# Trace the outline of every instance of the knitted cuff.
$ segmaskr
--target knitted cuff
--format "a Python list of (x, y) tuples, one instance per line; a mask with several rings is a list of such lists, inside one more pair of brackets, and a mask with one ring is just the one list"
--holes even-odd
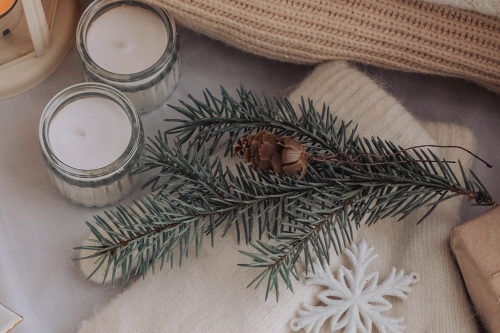
[(277, 60), (302, 64), (313, 64), (335, 59), (352, 60), (392, 69), (469, 79), (496, 92), (500, 92), (500, 19), (466, 10), (414, 0), (376, 0), (358, 1), (333, 0), (327, 1), (315, 0), (147, 0), (168, 9), (179, 24), (246, 51)]
[(335, 116), (346, 122), (353, 120), (358, 127), (357, 133), (362, 136), (368, 137), (378, 137), (392, 141), (404, 147), (427, 144), (437, 144), (415, 118), (393, 97), (388, 94), (369, 78), (343, 61), (335, 61), (323, 64), (317, 67), (310, 76), (303, 81), (298, 89), (291, 94), (289, 98), (293, 106), (298, 105), (302, 98), (312, 100), (317, 110), (321, 108), (323, 104), (327, 105)]
[[(474, 152), (476, 145), (476, 138), (469, 129), (455, 124), (449, 124), (434, 122), (423, 122), (415, 118), (393, 97), (387, 93), (368, 77), (344, 61), (333, 61), (319, 65), (300, 85), (288, 98), (294, 107), (300, 104), (302, 98), (312, 100), (317, 110), (320, 110), (323, 104), (327, 105), (335, 116), (346, 122), (353, 120), (354, 124), (358, 126), (357, 133), (362, 136), (369, 137), (378, 137), (392, 141), (398, 145), (406, 148), (418, 145), (450, 144), (463, 147)], [(445, 157), (449, 160), (459, 160), (467, 167), (472, 164), (472, 156), (459, 149), (432, 149), (439, 155)]]

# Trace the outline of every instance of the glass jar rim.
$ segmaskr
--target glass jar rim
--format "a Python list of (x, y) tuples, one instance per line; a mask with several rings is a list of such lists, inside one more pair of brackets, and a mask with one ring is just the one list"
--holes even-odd
[[(125, 95), (118, 90), (110, 86), (99, 83), (81, 83), (69, 87), (63, 90), (53, 97), (44, 110), (42, 114), (39, 126), (39, 138), (42, 151), (49, 165), (63, 175), (72, 179), (94, 181), (108, 178), (123, 169), (133, 157), (139, 148), (141, 135), (141, 124), (139, 116), (131, 102)], [(110, 164), (98, 169), (88, 170), (84, 170), (72, 167), (62, 162), (54, 153), (50, 145), (49, 134), (50, 124), (59, 111), (69, 104), (79, 99), (89, 97), (99, 97), (111, 100), (119, 105), (126, 114), (130, 122), (132, 130), (131, 137), (126, 149), (119, 158)]]
[[(156, 74), (168, 65), (172, 58), (175, 48), (177, 36), (175, 22), (166, 10), (157, 6), (141, 0), (96, 0), (89, 5), (82, 15), (77, 28), (76, 39), (77, 48), (81, 58), (86, 68), (98, 76), (110, 81), (120, 83), (141, 81), (149, 78)], [(150, 67), (140, 72), (129, 74), (121, 74), (108, 71), (96, 64), (90, 56), (87, 49), (87, 34), (90, 27), (94, 21), (107, 11), (123, 5), (136, 6), (150, 10), (159, 16), (163, 22), (167, 31), (168, 39), (166, 49), (158, 61)]]

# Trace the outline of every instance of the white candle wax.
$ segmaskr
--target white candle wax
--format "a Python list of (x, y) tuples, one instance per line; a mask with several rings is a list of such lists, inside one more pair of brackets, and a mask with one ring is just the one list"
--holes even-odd
[(96, 19), (89, 28), (86, 39), (89, 56), (98, 66), (109, 72), (120, 74), (131, 74), (140, 72), (153, 66), (161, 57), (167, 48), (168, 34), (165, 26), (160, 17), (148, 10), (140, 7), (123, 5), (106, 12)]
[(49, 129), (49, 141), (53, 152), (60, 161), (73, 168), (84, 170), (92, 170), (102, 168), (116, 161), (125, 151), (131, 139), (132, 130), (129, 118), (123, 109), (116, 103), (108, 99), (97, 97), (90, 97), (76, 100), (62, 108), (51, 121)]

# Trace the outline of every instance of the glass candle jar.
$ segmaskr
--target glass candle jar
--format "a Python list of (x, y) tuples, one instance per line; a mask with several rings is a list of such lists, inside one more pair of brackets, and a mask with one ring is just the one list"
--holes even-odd
[(129, 194), (140, 180), (138, 175), (132, 175), (133, 169), (139, 162), (144, 140), (144, 135), (141, 121), (130, 100), (119, 91), (107, 85), (96, 83), (82, 83), (70, 87), (57, 94), (48, 104), (42, 114), (39, 129), (39, 136), (42, 152), (51, 180), (63, 195), (75, 203), (87, 206), (103, 206), (117, 202)]
[(114, 87), (124, 93), (133, 103), (138, 113), (144, 113), (155, 109), (166, 102), (177, 86), (180, 76), (179, 41), (174, 21), (166, 11), (159, 7), (140, 0), (101, 0), (94, 2), (86, 9), (81, 18), (77, 30), (77, 46), (84, 69), (84, 76), (86, 81), (105, 83)]

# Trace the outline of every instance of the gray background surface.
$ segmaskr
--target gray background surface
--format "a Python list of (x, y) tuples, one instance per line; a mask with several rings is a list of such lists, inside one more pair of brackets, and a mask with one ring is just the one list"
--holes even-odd
[[(83, 81), (76, 50), (74, 46), (61, 66), (44, 82), (28, 92), (13, 98), (0, 101), (0, 302), (24, 316), (24, 320), (12, 333), (33, 332), (47, 333), (74, 332), (87, 319), (120, 291), (121, 286), (105, 287), (87, 282), (71, 258), (76, 256), (72, 248), (79, 245), (89, 232), (84, 220), (92, 221), (92, 215), (101, 213), (103, 209), (92, 209), (71, 204), (59, 194), (46, 177), (44, 164), (39, 150), (38, 125), (43, 108), (54, 95), (64, 88)], [(416, 116), (422, 119), (457, 123), (469, 127), (476, 135), (479, 143), (477, 153), (495, 167), (490, 170), (476, 160), (474, 168), (496, 198), (500, 198), (499, 178), (500, 158), (498, 144), (500, 140), (500, 96), (463, 80), (385, 70), (357, 64), (358, 68), (374, 79)], [(190, 93), (199, 98), (205, 87), (218, 94), (220, 84), (232, 93), (242, 82), (248, 88), (274, 95), (286, 96), (313, 68), (277, 62), (245, 53), (185, 29), (181, 29), (182, 76), (179, 86), (168, 103), (176, 104)], [(164, 119), (175, 116), (172, 110), (165, 106), (141, 117), (148, 135), (167, 128)], [(463, 205), (461, 219), (466, 221), (482, 213), (485, 209)], [(81, 0), (82, 8), (90, 1)]]

